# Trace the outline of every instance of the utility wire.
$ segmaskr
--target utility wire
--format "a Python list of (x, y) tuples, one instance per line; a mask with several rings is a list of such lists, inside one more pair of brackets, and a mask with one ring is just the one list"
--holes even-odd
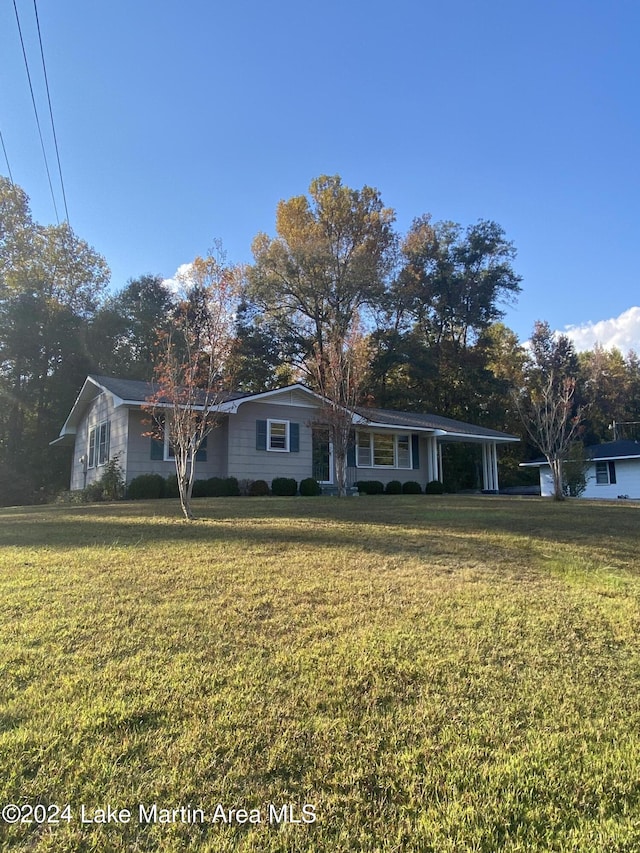
[(59, 217), (49, 168), (37, 108), (27, 59), (25, 47), (20, 24), (16, 0), (13, 0), (14, 9), (21, 43), (22, 49), (29, 85), (41, 146), (49, 185), (53, 203), (57, 223), (59, 224)]
[(13, 179), (6, 149), (3, 136), (0, 129), (0, 140), (4, 154), (8, 172), (10, 181), (13, 186), (14, 184)]
[(52, 129), (61, 186), (67, 224), (69, 223), (69, 217), (65, 190), (62, 172), (58, 145), (54, 121), (48, 81), (39, 20), (37, 5), (37, 0), (34, 0), (34, 8), (41, 56), (45, 83)]

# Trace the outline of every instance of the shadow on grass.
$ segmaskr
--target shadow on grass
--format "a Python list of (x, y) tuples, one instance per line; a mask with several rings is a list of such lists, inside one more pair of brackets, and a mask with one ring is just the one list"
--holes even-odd
[(145, 547), (162, 544), (231, 542), (282, 547), (340, 547), (384, 554), (410, 555), (421, 554), (471, 556), (475, 553), (498, 562), (547, 546), (577, 546), (614, 561), (637, 564), (637, 505), (606, 505), (574, 501), (558, 504), (543, 499), (437, 496), (371, 496), (352, 499), (322, 498), (201, 499), (193, 502), (197, 520), (189, 524), (182, 519), (177, 501), (129, 502), (72, 507), (31, 507), (0, 510), (0, 547), (64, 549), (119, 547)]

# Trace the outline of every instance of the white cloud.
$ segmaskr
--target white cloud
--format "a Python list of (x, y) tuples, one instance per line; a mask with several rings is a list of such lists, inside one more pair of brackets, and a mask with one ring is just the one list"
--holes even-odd
[(168, 288), (172, 293), (176, 294), (183, 291), (189, 287), (190, 281), (190, 275), (192, 266), (191, 262), (180, 265), (173, 276), (163, 280), (164, 286)]
[(605, 349), (618, 348), (625, 356), (630, 349), (640, 352), (640, 307), (634, 305), (615, 318), (586, 323), (580, 326), (566, 326), (564, 332), (569, 337), (577, 351), (592, 350), (597, 343)]

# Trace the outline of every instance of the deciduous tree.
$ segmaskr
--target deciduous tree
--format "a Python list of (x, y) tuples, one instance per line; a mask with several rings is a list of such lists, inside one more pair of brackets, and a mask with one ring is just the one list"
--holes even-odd
[(555, 336), (546, 322), (536, 322), (531, 340), (530, 354), (524, 370), (524, 384), (514, 392), (514, 400), (528, 435), (545, 457), (551, 469), (554, 486), (554, 499), (564, 500), (564, 487), (563, 466), (568, 456), (572, 444), (579, 435), (584, 416), (584, 408), (576, 402), (576, 384), (577, 362), (571, 341), (565, 335)]
[(313, 368), (318, 389), (324, 398), (325, 403), (320, 410), (317, 421), (318, 425), (328, 428), (329, 438), (332, 446), (338, 492), (339, 498), (347, 494), (347, 460), (350, 443), (353, 439), (353, 425), (356, 406), (361, 403), (363, 394), (362, 381), (368, 360), (368, 349), (366, 340), (358, 323), (354, 321), (345, 339), (335, 336), (327, 338), (323, 351), (316, 350)]
[(181, 507), (186, 520), (193, 520), (192, 493), (196, 467), (196, 457), (206, 438), (220, 422), (219, 405), (228, 395), (230, 380), (227, 372), (234, 339), (234, 319), (240, 285), (238, 270), (226, 265), (222, 256), (212, 252), (206, 258), (196, 257), (183, 280), (184, 292), (174, 312), (169, 330), (161, 330), (154, 382), (155, 391), (148, 401), (147, 409), (151, 414), (157, 436), (163, 438), (165, 428), (174, 454)]
[(5, 179), (0, 177), (0, 385), (5, 401), (0, 417), (0, 460), (5, 459), (18, 476), (32, 480), (35, 489), (48, 491), (61, 486), (68, 473), (67, 459), (49, 451), (48, 445), (67, 413), (90, 364), (87, 342), (87, 325), (94, 313), (109, 278), (109, 269), (103, 257), (74, 233), (68, 225), (42, 226), (32, 221), (26, 193)]
[(298, 196), (278, 204), (276, 222), (277, 238), (259, 234), (252, 243), (255, 263), (249, 270), (250, 296), (272, 320), (281, 339), (281, 349), (297, 359), (300, 367), (307, 369), (310, 356), (322, 358), (329, 339), (346, 340), (356, 313), (380, 301), (393, 263), (396, 238), (393, 230), (394, 212), (384, 206), (378, 191), (368, 186), (356, 191), (343, 185), (339, 176), (321, 176), (311, 183), (308, 196)]

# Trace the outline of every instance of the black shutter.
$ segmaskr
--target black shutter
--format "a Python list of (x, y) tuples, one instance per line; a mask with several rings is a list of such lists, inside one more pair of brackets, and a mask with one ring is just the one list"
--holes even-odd
[(267, 450), (267, 420), (256, 420), (256, 450)]
[(356, 468), (356, 452), (355, 439), (356, 441), (355, 433), (351, 432), (347, 449), (347, 459), (346, 461), (347, 467)]
[(152, 437), (150, 440), (150, 459), (156, 461), (162, 461), (164, 458), (164, 442), (158, 440)]
[(615, 462), (611, 460), (608, 462), (609, 474), (609, 480), (610, 484), (616, 484), (617, 482), (616, 477)]
[(290, 452), (299, 452), (299, 424), (297, 423), (290, 422), (289, 427), (289, 446)]
[(412, 468), (416, 470), (420, 468), (419, 447), (419, 434), (412, 434), (411, 438), (412, 446)]

